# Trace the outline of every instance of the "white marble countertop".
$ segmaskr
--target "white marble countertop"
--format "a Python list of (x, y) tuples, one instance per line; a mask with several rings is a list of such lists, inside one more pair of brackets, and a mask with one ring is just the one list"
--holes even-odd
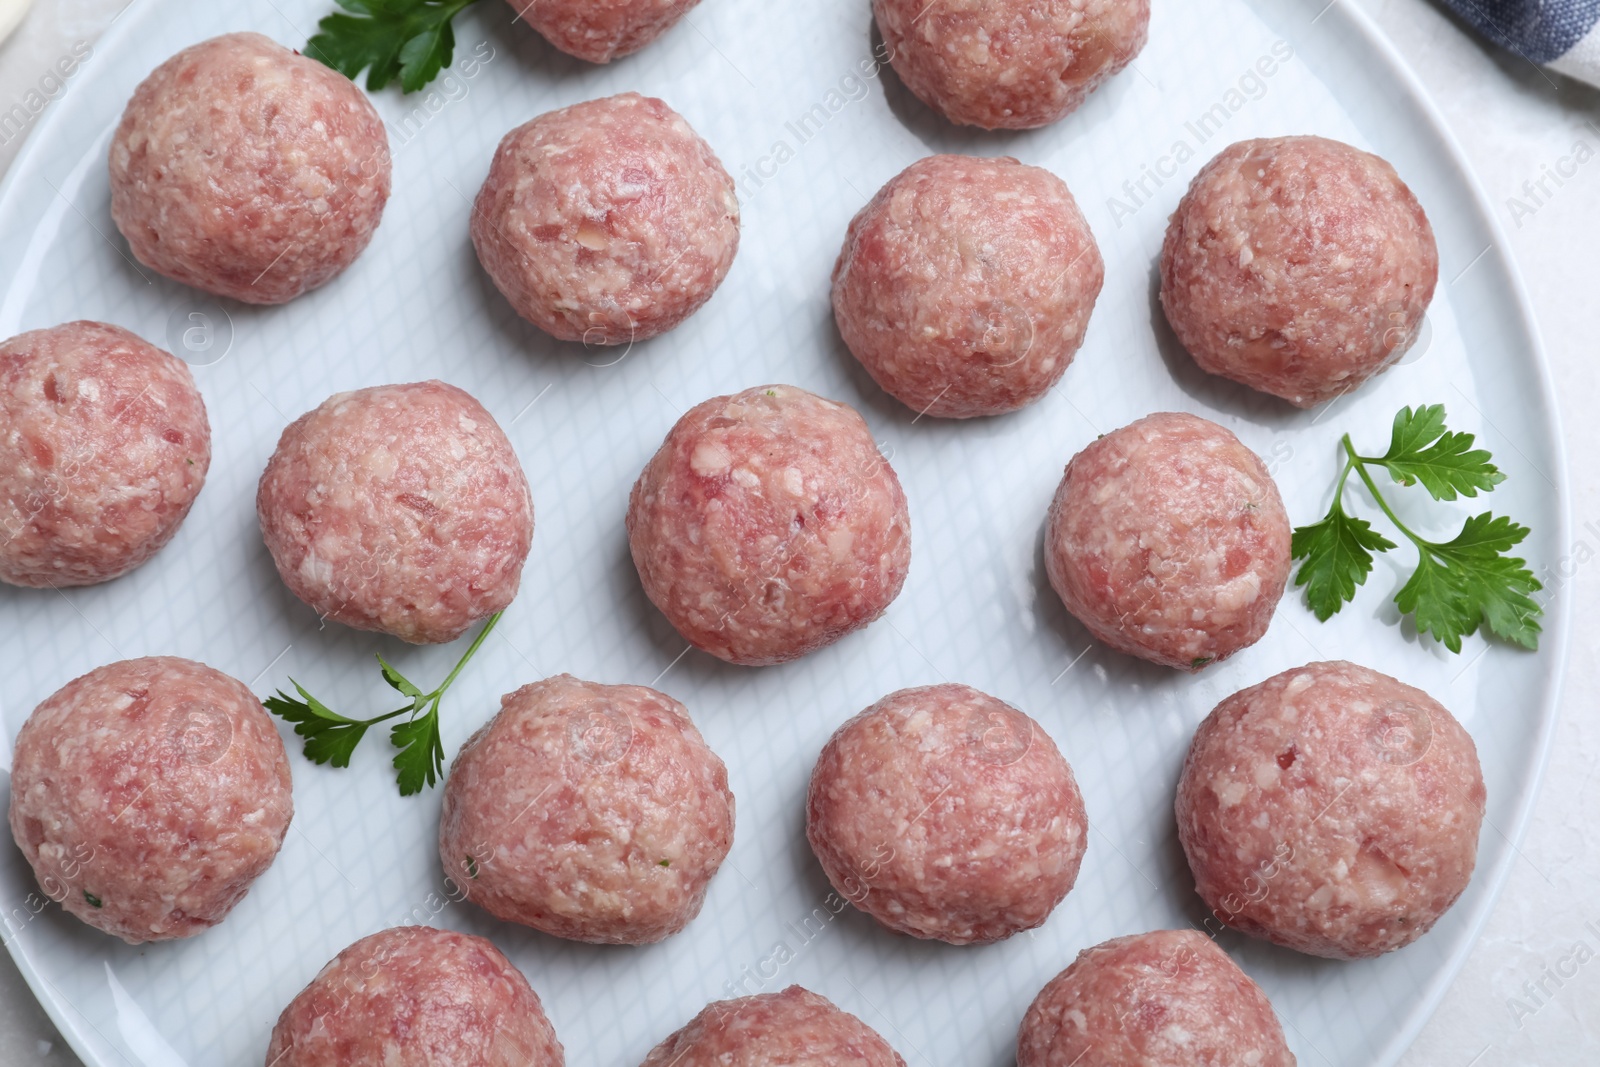
[[(1590, 405), (1600, 398), (1600, 358), (1595, 357), (1597, 252), (1600, 247), (1600, 92), (1485, 46), (1426, 0), (1341, 0), (1361, 5), (1383, 25), (1440, 105), (1502, 217), (1533, 298), (1555, 375), (1572, 467), (1575, 574), (1559, 595), (1575, 597), (1572, 654), (1555, 748), (1540, 800), (1501, 900), (1461, 975), (1403, 1063), (1407, 1067), (1564, 1067), (1600, 1063), (1600, 963), (1600, 906), (1592, 891), (1600, 876), (1600, 724), (1587, 699), (1600, 675), (1595, 649), (1600, 642), (1600, 568), (1591, 564), (1600, 558), (1600, 422)], [(79, 41), (92, 43), (127, 0), (36, 0), (34, 8), (0, 51), (0, 113), (39, 88), (47, 67)], [(73, 1067), (77, 1062), (30, 994), (8, 957), (0, 953), (0, 1062), (11, 1067)], [(7, 167), (26, 136), (0, 127), (0, 171)], [(1558, 184), (1546, 174), (1577, 169)]]

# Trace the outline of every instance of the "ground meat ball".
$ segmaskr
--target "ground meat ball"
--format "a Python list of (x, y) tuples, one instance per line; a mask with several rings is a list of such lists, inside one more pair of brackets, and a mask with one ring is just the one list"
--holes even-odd
[(796, 985), (774, 994), (764, 994), (711, 1003), (682, 1028), (651, 1050), (642, 1067), (846, 1067), (904, 1067), (904, 1061), (886, 1041), (857, 1017), (834, 1006), (829, 1000)]
[(832, 885), (840, 894), (892, 930), (956, 944), (995, 941), (1041, 925), (1074, 885), (1087, 843), (1085, 809), (1071, 769), (1041, 725), (1017, 709), (966, 685), (945, 684), (894, 692), (843, 725), (825, 745), (811, 778), (807, 808), (807, 837)]
[(25, 587), (84, 586), (119, 577), (145, 562), (173, 538), (203, 485), (210, 463), (210, 430), (204, 403), (187, 365), (120, 327), (82, 321), (22, 334), (0, 345), (0, 580)]
[(385, 126), (367, 97), (344, 75), (255, 33), (233, 33), (190, 46), (159, 66), (137, 89), (116, 129), (110, 152), (111, 214), (137, 260), (184, 284), (252, 304), (281, 304), (332, 279), (361, 255), (377, 227), (390, 191), (391, 166)]
[(286, 428), (260, 482), (256, 505), (262, 533), (280, 574), (294, 594), (323, 616), (359, 629), (382, 631), (414, 643), (450, 642), (476, 622), (507, 607), (515, 597), (533, 534), (533, 507), (529, 487), (513, 448), (489, 412), (465, 391), (439, 381), (375, 387), (337, 394)]
[(739, 212), (734, 183), (708, 145), (663, 101), (628, 93), (548, 112), (510, 132), (500, 143), (472, 214), (471, 236), (483, 267), (520, 316), (559, 339), (594, 345), (628, 344), (664, 333), (688, 318), (712, 296), (732, 264), (739, 242)]
[(244, 684), (199, 663), (169, 656), (113, 662), (69, 683), (38, 706), (17, 736), (11, 776), (10, 827), (45, 894), (88, 924), (133, 944), (193, 936), (222, 921), (276, 857), (293, 814), (289, 766), (284, 747), (266, 710)]
[(1276, 486), (1260, 459), (1225, 428), (1189, 414), (1159, 412), (1099, 438), (1071, 460), (1050, 509), (1044, 556), (1050, 582), (1069, 611), (1099, 640), (1116, 650), (1170, 667), (1196, 671), (1255, 643), (1267, 630), (1290, 573), (1290, 524)]
[(874, 16), (896, 74), (919, 99), (955, 123), (993, 129), (1035, 128), (1057, 121), (1078, 108), (1095, 88), (1128, 65), (1144, 46), (1148, 35), (1150, 0), (941, 0), (873, 0)]
[(941, 154), (922, 159), (891, 180), (852, 221), (833, 274), (833, 310), (843, 340), (881, 387), (916, 411), (933, 416), (970, 417), (1008, 412), (1038, 399), (1059, 380), (1082, 342), (1105, 272), (1093, 237), (1066, 184), (1049, 172), (1008, 158), (988, 159)]
[(862, 417), (851, 408), (791, 386), (772, 385), (702, 402), (679, 420), (633, 487), (626, 521), (631, 551), (648, 597), (692, 645), (730, 662), (752, 666), (786, 662), (829, 644), (879, 618), (902, 588), (911, 558), (907, 501), (893, 470), (879, 452)]
[(603, 64), (638, 51), (664, 34), (698, 4), (699, 0), (508, 0), (527, 23), (561, 51), (590, 62)]
[(273, 1030), (265, 1062), (272, 1067), (563, 1067), (563, 1050), (535, 992), (514, 965), (486, 938), (412, 925), (390, 929), (365, 937), (344, 950), (285, 1008)]
[(1296, 1067), (1273, 1008), (1260, 988), (1211, 940), (1195, 930), (1170, 930), (1116, 938), (1080, 952), (1074, 963), (1045, 986), (1027, 1011), (1018, 1035), (1017, 1067)]
[(1331, 139), (1306, 136), (1244, 141), (1225, 149), (1199, 173), (1171, 218), (1161, 257), (1161, 303), (1174, 332), (1202, 369), (1308, 408), (1354, 389), (1400, 357), (1414, 341), (1438, 280), (1438, 254), (1431, 227), (1415, 197), (1386, 161)]
[(707, 746), (679, 701), (643, 686), (603, 685), (561, 675), (525, 686), (503, 698), (501, 712), (468, 740), (455, 760), (446, 787), (439, 836), (442, 864), (470, 899), (503, 920), (521, 923), (556, 936), (595, 943), (638, 944), (658, 941), (684, 928), (700, 911), (708, 886), (732, 845), (735, 806), (723, 762)]
[(1465, 889), (1472, 875), (1487, 796), (1472, 739), (1448, 711), (1425, 693), (1371, 670), (1346, 662), (1324, 662), (1288, 671), (1225, 699), (1199, 727), (1184, 764), (1176, 802), (1179, 834), (1200, 894), (1219, 919), (1236, 929), (1312, 955), (1343, 959), (1372, 957), (1407, 945), (1429, 930)]

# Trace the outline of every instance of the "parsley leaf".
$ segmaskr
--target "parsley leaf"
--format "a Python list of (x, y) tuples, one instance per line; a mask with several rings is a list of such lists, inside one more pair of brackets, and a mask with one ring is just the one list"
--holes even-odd
[(1398, 547), (1365, 521), (1344, 511), (1344, 491), (1349, 475), (1356, 472), (1385, 516), (1418, 551), (1417, 567), (1393, 599), (1402, 613), (1412, 616), (1419, 632), (1430, 634), (1452, 652), (1460, 653), (1463, 639), (1483, 629), (1494, 636), (1531, 650), (1538, 646), (1542, 608), (1531, 596), (1543, 587), (1522, 559), (1509, 554), (1531, 531), (1506, 517), (1485, 513), (1468, 518), (1455, 538), (1442, 542), (1429, 541), (1406, 526), (1384, 498), (1367, 467), (1385, 467), (1401, 485), (1421, 484), (1436, 500), (1448, 501), (1489, 491), (1505, 480), (1486, 450), (1473, 448), (1474, 435), (1447, 430), (1443, 405), (1404, 409), (1395, 416), (1388, 453), (1379, 458), (1358, 455), (1347, 433), (1340, 442), (1346, 458), (1328, 514), (1320, 522), (1293, 530), (1291, 556), (1303, 561), (1294, 582), (1306, 587), (1308, 606), (1324, 622), (1350, 601), (1373, 567), (1373, 554)]
[(379, 654), (377, 658), (384, 682), (412, 701), (401, 708), (366, 719), (353, 719), (331, 710), (291, 678), (299, 700), (280, 691), (262, 701), (269, 711), (294, 724), (295, 733), (305, 739), (304, 755), (315, 763), (348, 768), (353, 753), (371, 727), (406, 714), (410, 717), (390, 728), (390, 743), (397, 751), (393, 759), (400, 796), (410, 796), (436, 784), (443, 772), (444, 754), (440, 731), (439, 705), (444, 695), (499, 621), (500, 613), (492, 615), (442, 683), (426, 694)]
[(1490, 491), (1506, 478), (1491, 461), (1488, 450), (1473, 449), (1475, 439), (1473, 434), (1451, 432), (1446, 429), (1444, 405), (1432, 405), (1416, 409), (1405, 407), (1395, 415), (1389, 450), (1384, 456), (1363, 461), (1385, 466), (1397, 482), (1408, 486), (1420, 482), (1436, 500), (1453, 501), (1460, 495), (1474, 497), (1481, 491)]
[(380, 653), (377, 657), (383, 677), (390, 686), (405, 695), (415, 699), (424, 697), (423, 693), (385, 660)]
[(1363, 585), (1373, 566), (1373, 553), (1395, 549), (1396, 545), (1374, 529), (1367, 521), (1347, 514), (1342, 507), (1342, 479), (1329, 513), (1319, 523), (1294, 529), (1291, 540), (1291, 558), (1305, 560), (1294, 579), (1297, 586), (1305, 586), (1308, 604), (1318, 619), (1324, 623), (1355, 597), (1357, 587)]
[(1456, 538), (1444, 543), (1419, 541), (1419, 566), (1394, 599), (1402, 612), (1414, 615), (1419, 631), (1430, 632), (1453, 652), (1460, 652), (1462, 638), (1476, 632), (1481, 622), (1494, 635), (1529, 649), (1536, 649), (1541, 628), (1537, 621), (1542, 609), (1529, 595), (1543, 587), (1521, 560), (1504, 554), (1527, 537), (1530, 531), (1506, 518), (1486, 513), (1469, 518)]
[(319, 765), (328, 764), (341, 768), (348, 767), (351, 756), (370, 726), (412, 709), (407, 707), (367, 720), (354, 720), (332, 711), (291, 678), (290, 682), (301, 696), (298, 700), (280, 691), (262, 701), (268, 710), (295, 724), (295, 733), (305, 739), (303, 750), (306, 757)]
[(399, 751), (393, 759), (400, 795), (407, 796), (421, 792), (425, 784), (430, 787), (434, 786), (443, 770), (444, 753), (440, 733), (437, 703), (427, 714), (393, 726), (391, 733), (391, 742)]
[(455, 42), (452, 19), (476, 0), (335, 0), (345, 13), (330, 14), (318, 22), (318, 32), (307, 42), (304, 53), (353, 79), (367, 69), (367, 89), (378, 92), (397, 77), (405, 94), (420, 90), (451, 62)]

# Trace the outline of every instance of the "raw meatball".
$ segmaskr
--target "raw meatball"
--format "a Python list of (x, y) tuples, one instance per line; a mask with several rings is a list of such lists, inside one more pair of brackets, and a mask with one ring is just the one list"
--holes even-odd
[(913, 94), (953, 123), (990, 128), (1026, 129), (1054, 123), (1079, 107), (1095, 88), (1128, 65), (1144, 46), (1148, 35), (1150, 0), (944, 0), (873, 0), (873, 12), (894, 70)]
[(1048, 171), (1011, 160), (939, 155), (919, 160), (889, 182), (853, 220), (834, 270), (832, 298), (836, 322), (846, 344), (880, 386), (914, 410), (932, 416), (969, 417), (1009, 412), (1040, 398), (1060, 379), (1083, 340), (1105, 272), (1095, 240), (1065, 183)]
[(1473, 870), (1487, 795), (1472, 739), (1448, 711), (1425, 693), (1377, 672), (1346, 662), (1324, 662), (1285, 672), (1223, 700), (1199, 727), (1184, 764), (1176, 802), (1179, 834), (1200, 894), (1221, 921), (1242, 931), (1312, 955), (1344, 959), (1374, 957), (1409, 944), (1428, 931), (1466, 888)]
[(652, 1049), (642, 1067), (846, 1067), (904, 1067), (904, 1061), (881, 1036), (855, 1016), (838, 1008), (825, 998), (794, 984), (779, 993), (758, 995), (711, 1003), (682, 1028)]
[(115, 132), (110, 151), (111, 216), (142, 264), (184, 284), (252, 304), (281, 304), (326, 283), (350, 265), (366, 247), (378, 225), (390, 191), (391, 167), (385, 126), (367, 97), (346, 76), (255, 33), (232, 33), (188, 47), (158, 67), (136, 90)]
[(1431, 227), (1418, 201), (1387, 161), (1336, 141), (1307, 136), (1244, 141), (1225, 149), (1200, 172), (1172, 216), (1161, 255), (1161, 303), (1174, 332), (1202, 369), (1308, 408), (1352, 390), (1399, 358), (1414, 341), (1438, 280), (1438, 254)]
[(893, 470), (879, 452), (862, 417), (851, 408), (791, 386), (772, 385), (704, 401), (679, 419), (632, 489), (626, 523), (632, 555), (648, 597), (691, 644), (731, 663), (760, 666), (788, 661), (829, 644), (879, 618), (902, 589), (911, 557), (907, 501)]
[(603, 64), (638, 51), (664, 34), (698, 4), (699, 0), (508, 0), (528, 24), (561, 51), (590, 62)]
[(1088, 840), (1084, 804), (1069, 766), (1043, 728), (1024, 713), (967, 685), (945, 684), (894, 692), (843, 725), (825, 745), (811, 778), (807, 808), (807, 837), (833, 887), (844, 897), (894, 931), (959, 944), (995, 941), (1041, 925), (1074, 885)]
[(564, 1053), (539, 999), (519, 970), (485, 938), (419, 926), (393, 928), (365, 937), (338, 954), (284, 1010), (274, 1028), (265, 1060), (269, 1067), (563, 1067)]
[(25, 333), (0, 344), (0, 580), (25, 587), (85, 586), (121, 576), (142, 564), (173, 538), (205, 482), (210, 460), (210, 429), (203, 401), (187, 365), (122, 328), (99, 323), (82, 321)]
[(501, 141), (472, 213), (471, 236), (481, 264), (520, 316), (557, 338), (592, 345), (617, 345), (650, 338), (674, 328), (707, 302), (729, 271), (739, 243), (739, 212), (734, 183), (705, 141), (663, 101), (627, 93), (546, 113), (513, 130)]
[(285, 429), (257, 489), (257, 511), (263, 535), (280, 575), (295, 595), (323, 616), (359, 629), (383, 631), (415, 644), (454, 641), (473, 623), (507, 607), (515, 597), (533, 534), (533, 507), (529, 487), (513, 447), (488, 411), (465, 391), (438, 381), (367, 388), (335, 395)]
[(268, 713), (243, 683), (199, 663), (170, 656), (118, 661), (73, 680), (38, 706), (18, 734), (12, 764), (9, 821), (14, 837), (46, 895), (86, 923), (132, 944), (193, 936), (221, 922), (276, 857), (293, 814), (290, 771), (284, 747)]
[(1290, 572), (1290, 524), (1276, 486), (1261, 460), (1224, 427), (1186, 413), (1156, 413), (1099, 438), (1071, 460), (1050, 508), (1044, 558), (1050, 582), (1069, 611), (1100, 641), (1119, 651), (1174, 668), (1196, 671), (1255, 643), (1267, 631)]
[(707, 746), (680, 702), (643, 686), (603, 685), (561, 675), (523, 687), (502, 698), (500, 713), (466, 742), (455, 760), (445, 790), (438, 844), (444, 866), (468, 898), (498, 917), (565, 938), (596, 943), (637, 944), (659, 941), (685, 927), (700, 911), (709, 884), (732, 845), (735, 806), (723, 762)]
[(1018, 1035), (1017, 1067), (1247, 1067), (1296, 1067), (1277, 1018), (1263, 991), (1211, 940), (1195, 930), (1169, 930), (1116, 938), (1080, 952), (1074, 963), (1045, 986), (1026, 1013)]

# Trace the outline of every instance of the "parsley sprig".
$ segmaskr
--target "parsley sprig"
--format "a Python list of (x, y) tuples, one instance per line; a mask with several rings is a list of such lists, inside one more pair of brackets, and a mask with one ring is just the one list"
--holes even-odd
[(1347, 433), (1340, 441), (1345, 458), (1329, 512), (1321, 521), (1293, 530), (1292, 557), (1303, 561), (1294, 582), (1306, 589), (1308, 605), (1323, 622), (1352, 600), (1372, 569), (1375, 554), (1399, 547), (1368, 522), (1344, 510), (1345, 487), (1354, 471), (1390, 522), (1418, 550), (1418, 566), (1393, 599), (1401, 612), (1413, 617), (1419, 632), (1430, 633), (1453, 652), (1460, 653), (1463, 639), (1483, 626), (1490, 634), (1528, 649), (1537, 649), (1542, 608), (1530, 595), (1543, 588), (1522, 559), (1508, 553), (1531, 532), (1525, 527), (1487, 512), (1468, 518), (1455, 538), (1442, 542), (1429, 541), (1405, 525), (1382, 495), (1368, 468), (1383, 468), (1402, 486), (1422, 485), (1435, 500), (1450, 501), (1491, 491), (1505, 479), (1487, 450), (1474, 447), (1474, 435), (1447, 430), (1443, 405), (1401, 409), (1395, 417), (1388, 451), (1380, 457), (1360, 456)]
[(398, 77), (403, 93), (418, 91), (434, 79), (452, 59), (455, 42), (452, 19), (477, 0), (334, 0), (345, 13), (332, 13), (318, 22), (318, 32), (309, 39), (303, 53), (354, 79), (367, 69), (367, 89), (377, 92)]
[(441, 684), (426, 694), (378, 654), (377, 658), (385, 682), (411, 701), (400, 708), (366, 719), (354, 719), (333, 711), (291, 677), (290, 681), (299, 695), (299, 700), (281, 691), (263, 701), (268, 710), (294, 724), (295, 733), (304, 738), (303, 755), (316, 764), (347, 768), (353, 753), (371, 727), (406, 715), (410, 716), (390, 728), (390, 742), (397, 752), (393, 759), (400, 796), (410, 796), (435, 785), (443, 770), (444, 754), (439, 725), (439, 708), (441, 699), (499, 621), (500, 613), (493, 614)]

